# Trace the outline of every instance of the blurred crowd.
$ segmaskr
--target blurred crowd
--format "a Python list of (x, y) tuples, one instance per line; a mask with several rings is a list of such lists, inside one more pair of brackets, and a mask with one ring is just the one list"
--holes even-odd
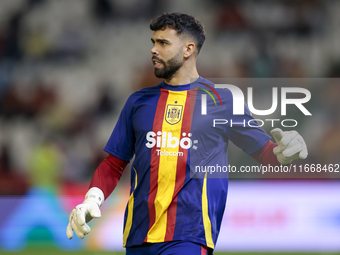
[[(313, 98), (313, 117), (302, 123), (298, 128), (309, 146), (310, 155), (308, 162), (340, 164), (340, 103), (338, 99), (340, 92), (340, 59), (339, 2), (330, 0), (287, 0), (283, 1), (257, 0), (172, 1), (148, 0), (144, 1), (94, 0), (1, 0), (0, 5), (0, 195), (15, 195), (24, 194), (30, 186), (42, 186), (54, 189), (65, 183), (88, 183), (96, 168), (106, 155), (102, 150), (111, 133), (123, 105), (129, 94), (143, 87), (155, 85), (161, 80), (154, 77), (151, 63), (150, 42), (151, 33), (148, 26), (151, 19), (165, 11), (180, 11), (194, 15), (205, 25), (207, 37), (206, 42), (198, 59), (198, 69), (201, 77), (212, 78), (333, 78), (309, 88)], [(265, 87), (260, 87), (258, 93), (264, 93)], [(128, 181), (128, 176), (123, 181)]]

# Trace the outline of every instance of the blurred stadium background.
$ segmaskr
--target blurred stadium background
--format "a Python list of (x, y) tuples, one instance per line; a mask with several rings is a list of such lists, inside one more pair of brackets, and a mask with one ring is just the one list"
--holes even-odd
[[(310, 154), (307, 163), (340, 164), (340, 82), (337, 78), (340, 74), (340, 1), (332, 0), (190, 0), (186, 1), (172, 0), (0, 0), (0, 254), (14, 251), (22, 254), (85, 251), (91, 255), (104, 251), (122, 251), (122, 219), (129, 192), (129, 167), (125, 172), (117, 188), (103, 206), (102, 219), (91, 223), (92, 233), (83, 240), (66, 238), (65, 232), (69, 213), (73, 207), (82, 201), (96, 167), (107, 156), (102, 150), (110, 135), (122, 107), (130, 93), (144, 87), (157, 84), (159, 80), (153, 76), (150, 53), (152, 32), (148, 28), (150, 20), (163, 12), (179, 11), (191, 14), (200, 19), (206, 28), (207, 39), (198, 60), (198, 69), (201, 76), (208, 78), (305, 78), (319, 81), (318, 85), (306, 86), (312, 93), (311, 106), (313, 117), (301, 118), (297, 129), (304, 135)], [(323, 173), (316, 179), (274, 179), (263, 179), (259, 175), (231, 180), (228, 204), (216, 250), (220, 252), (297, 252), (340, 253), (340, 202), (339, 175)], [(230, 163), (237, 166), (254, 161), (236, 148), (231, 148)], [(259, 86), (258, 95), (266, 95), (269, 87)]]

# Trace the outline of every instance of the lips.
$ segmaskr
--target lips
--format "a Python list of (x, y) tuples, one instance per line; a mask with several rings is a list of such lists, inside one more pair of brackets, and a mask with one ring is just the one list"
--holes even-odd
[(154, 68), (160, 68), (163, 64), (161, 60), (157, 58), (152, 58), (152, 63), (153, 61)]

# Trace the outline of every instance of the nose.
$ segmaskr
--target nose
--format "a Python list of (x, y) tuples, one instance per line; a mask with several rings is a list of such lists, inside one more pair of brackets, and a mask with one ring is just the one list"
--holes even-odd
[(154, 55), (159, 55), (159, 53), (155, 45), (151, 48), (151, 54)]

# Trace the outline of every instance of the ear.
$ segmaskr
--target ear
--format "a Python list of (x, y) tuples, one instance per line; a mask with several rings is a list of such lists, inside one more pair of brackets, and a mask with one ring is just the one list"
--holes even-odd
[(184, 58), (187, 58), (191, 56), (195, 51), (196, 47), (195, 43), (191, 41), (187, 42), (184, 46), (184, 55), (183, 53)]

